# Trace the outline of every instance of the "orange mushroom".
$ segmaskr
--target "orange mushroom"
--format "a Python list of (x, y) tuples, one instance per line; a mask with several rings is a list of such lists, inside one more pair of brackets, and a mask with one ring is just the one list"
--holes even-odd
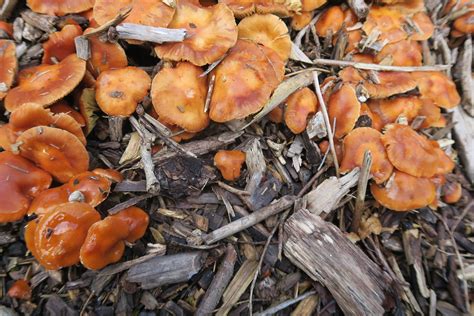
[(117, 183), (122, 182), (124, 178), (122, 174), (118, 171), (113, 169), (109, 169), (97, 168), (92, 171), (95, 174), (105, 178), (115, 183)]
[(360, 115), (361, 105), (357, 97), (355, 89), (351, 84), (345, 83), (342, 86), (331, 94), (328, 101), (328, 113), (331, 124), (335, 123), (336, 128), (334, 134), (335, 138), (341, 138), (353, 129)]
[(16, 54), (16, 47), (13, 41), (0, 39), (0, 101), (4, 99), (13, 83), (18, 69), (18, 62)]
[(366, 127), (360, 127), (362, 128), (357, 128), (345, 136), (343, 143), (343, 158), (340, 167), (340, 171), (343, 173), (349, 172), (356, 167), (361, 167), (363, 163), (364, 155), (367, 150), (371, 151), (372, 159), (372, 163), (370, 171), (376, 183), (380, 184), (386, 181), (391, 175), (393, 170), (393, 166), (388, 159), (384, 146), (381, 140), (382, 133), (372, 128)]
[(72, 117), (81, 127), (85, 127), (85, 120), (83, 116), (66, 102), (65, 100), (60, 100), (49, 107), (49, 109), (52, 113), (57, 114), (63, 113), (68, 115)]
[(328, 0), (303, 0), (301, 1), (302, 7), (302, 11), (312, 11), (321, 7), (328, 2), (326, 1)]
[(35, 12), (44, 14), (61, 16), (72, 13), (77, 13), (81, 12), (86, 11), (92, 8), (94, 4), (94, 0), (83, 0), (79, 1), (75, 0), (27, 0), (27, 4), (30, 9)]
[(203, 72), (202, 69), (187, 62), (181, 62), (174, 68), (166, 67), (160, 70), (152, 81), (151, 96), (154, 109), (160, 120), (166, 123), (178, 126), (190, 132), (198, 132), (206, 128), (209, 124), (209, 119), (208, 115), (204, 110), (205, 103), (207, 92), (207, 80), (206, 76), (202, 76)]
[(364, 63), (375, 63), (374, 56), (370, 54), (368, 54), (356, 53), (351, 56), (351, 61), (355, 62)]
[(385, 186), (380, 186), (375, 183), (372, 184), (370, 188), (373, 196), (383, 206), (395, 211), (408, 211), (427, 206), (434, 200), (436, 199), (436, 187), (429, 179), (416, 177), (397, 170), (395, 170), (392, 176)]
[(326, 37), (335, 35), (342, 27), (344, 22), (344, 12), (340, 6), (332, 6), (327, 9), (320, 17), (316, 23), (316, 33), (321, 37)]
[(291, 26), (293, 30), (300, 31), (310, 23), (313, 17), (313, 12), (311, 11), (301, 11), (303, 12), (293, 14), (291, 21)]
[(38, 168), (28, 161), (20, 156), (7, 152), (0, 152), (0, 223), (11, 222), (21, 220), (26, 213), (32, 199), (45, 190), (51, 185), (52, 179), (48, 173)]
[(422, 128), (437, 127), (445, 127), (446, 123), (441, 113), (441, 109), (437, 106), (435, 104), (432, 100), (423, 98), (419, 100), (423, 103), (421, 107), (417, 114), (419, 116), (423, 116), (424, 120), (420, 127)]
[(460, 199), (462, 195), (462, 187), (460, 183), (458, 182), (449, 182), (444, 185), (442, 189), (443, 191), (443, 200), (444, 202), (449, 204), (453, 204), (457, 203)]
[[(327, 159), (330, 161), (334, 158), (330, 155), (332, 154), (327, 154), (329, 149), (330, 149), (330, 144), (328, 140), (322, 140), (318, 145), (319, 148), (322, 154), (327, 155)], [(342, 161), (343, 157), (343, 145), (342, 141), (335, 139), (334, 140), (334, 144), (336, 153), (336, 157), (339, 163)]]
[(231, 10), (224, 4), (220, 3), (211, 7), (204, 7), (190, 2), (179, 0), (177, 6), (177, 10), (175, 15), (168, 27), (173, 29), (178, 28), (186, 28), (187, 36), (183, 42), (165, 43), (155, 46), (155, 53), (162, 59), (177, 61), (188, 61), (198, 66), (201, 66), (212, 63), (220, 59), (236, 43), (238, 32), (234, 17)]
[(422, 54), (421, 45), (415, 41), (407, 40), (403, 40), (396, 43), (385, 45), (383, 49), (375, 56), (375, 63), (381, 63), (396, 66), (422, 66)]
[(44, 126), (39, 126), (27, 130), (20, 135), (17, 140), (18, 144), (18, 150), (22, 156), (34, 162), (44, 170), (48, 172), (58, 181), (62, 183), (67, 182), (70, 178), (79, 173), (87, 170), (89, 165), (89, 158), (88, 153), (84, 146), (75, 135), (61, 129)]
[(247, 40), (239, 40), (226, 57), (216, 68), (213, 73), (215, 74), (215, 83), (213, 92), (210, 103), (210, 110), (209, 115), (212, 120), (218, 122), (225, 122), (237, 119), (241, 119), (259, 111), (268, 100), (273, 91), (283, 79), (284, 73), (284, 63), (276, 53), (270, 49)]
[(275, 0), (223, 0), (219, 2), (227, 5), (231, 10), (236, 18), (243, 18), (251, 15), (255, 13), (260, 14), (274, 14), (280, 17), (286, 17), (290, 16), (290, 10), (294, 9), (291, 3), (286, 3), (281, 1)]
[(256, 14), (242, 19), (238, 25), (238, 38), (250, 40), (274, 50), (285, 63), (290, 56), (292, 43), (288, 31), (286, 24), (278, 17), (272, 14), (268, 14), (262, 15)]
[(40, 264), (49, 270), (55, 270), (73, 265), (80, 261), (79, 257), (80, 249), (84, 242), (91, 226), (100, 220), (100, 214), (87, 203), (73, 202), (70, 202), (57, 205), (38, 218), (28, 223), (25, 228), (25, 241), (28, 248), (32, 253)]
[(458, 93), (454, 82), (443, 73), (441, 72), (415, 72), (411, 75), (415, 78), (419, 90), (422, 97), (433, 101), (437, 106), (448, 109), (454, 108), (460, 103), (461, 99)]
[(290, 95), (286, 101), (286, 107), (284, 113), (284, 117), (285, 123), (290, 130), (295, 134), (301, 133), (306, 129), (308, 117), (312, 115), (317, 111), (318, 105), (318, 101), (313, 91), (308, 88), (304, 88), (297, 91)]
[[(474, 21), (473, 23), (474, 17), (474, 12), (470, 11), (456, 19), (453, 24), (454, 30), (459, 32), (463, 34), (473, 34), (474, 32)], [(474, 9), (474, 5), (469, 6), (470, 10)]]
[(148, 226), (149, 218), (147, 214), (142, 210), (136, 207), (131, 207), (121, 211), (114, 215), (109, 216), (102, 220), (92, 225), (90, 229), (83, 245), (80, 251), (80, 259), (82, 264), (89, 269), (100, 269), (111, 263), (117, 262), (122, 257), (125, 247), (125, 241), (129, 242), (133, 242), (141, 238), (144, 234)]
[(391, 8), (396, 9), (402, 12), (407, 14), (411, 13), (415, 13), (423, 11), (425, 9), (424, 0), (381, 0), (378, 2), (385, 4), (389, 4)]
[(147, 73), (139, 68), (135, 67), (127, 67), (125, 68), (105, 71), (100, 74), (97, 80), (96, 87), (96, 101), (102, 111), (111, 116), (126, 117), (130, 116), (135, 110), (138, 104), (148, 93), (151, 84), (151, 80)]
[(274, 123), (282, 123), (284, 120), (284, 113), (283, 106), (280, 104), (271, 111), (270, 112), (267, 116), (270, 121)]
[(368, 106), (373, 113), (377, 114), (383, 124), (386, 125), (390, 123), (393, 123), (401, 116), (405, 117), (410, 123), (417, 115), (422, 107), (423, 103), (418, 97), (412, 96), (408, 97), (399, 97), (391, 99), (372, 99), (367, 102)]
[(428, 40), (433, 35), (435, 26), (432, 22), (430, 17), (424, 12), (420, 12), (413, 15), (412, 21), (415, 25), (415, 29), (412, 34), (407, 38), (417, 41), (421, 41)]
[(454, 167), (454, 163), (439, 146), (437, 142), (428, 140), (425, 136), (419, 134), (408, 126), (397, 124), (386, 125), (386, 132), (382, 137), (382, 141), (386, 148), (388, 157), (391, 163), (399, 170), (417, 177), (425, 177), (429, 178), (436, 175), (449, 173)]
[(407, 38), (407, 35), (403, 28), (404, 16), (402, 12), (398, 10), (387, 7), (373, 6), (370, 10), (365, 22), (362, 28), (365, 34), (369, 35), (373, 32), (377, 32), (379, 34), (378, 39), (380, 42), (386, 41), (389, 43), (395, 43)]
[(215, 154), (214, 159), (214, 165), (218, 168), (222, 175), (225, 180), (231, 181), (235, 181), (240, 177), (241, 171), (242, 166), (245, 161), (246, 157), (245, 153), (239, 150), (220, 150)]
[(85, 61), (79, 58), (75, 55), (70, 55), (59, 63), (54, 65), (42, 65), (35, 67), (29, 72), (25, 72), (22, 77), (18, 86), (9, 91), (5, 99), (5, 107), (8, 111), (12, 111), (25, 103), (36, 103), (43, 106), (47, 106), (52, 104), (70, 93), (81, 81), (85, 73)]
[(42, 64), (53, 64), (64, 59), (68, 56), (75, 53), (75, 44), (74, 39), (78, 36), (82, 35), (82, 31), (81, 27), (77, 25), (65, 25), (61, 31), (53, 33), (49, 36), (48, 40), (42, 44), (44, 52), (42, 60)]
[(21, 300), (27, 300), (31, 299), (32, 291), (31, 287), (27, 281), (23, 279), (20, 279), (15, 281), (9, 289), (7, 293), (9, 297)]
[(370, 126), (378, 131), (381, 131), (385, 124), (382, 121), (378, 114), (374, 112), (370, 109), (366, 103), (362, 103), (361, 106), (360, 116), (366, 115), (367, 116), (371, 119), (372, 124)]

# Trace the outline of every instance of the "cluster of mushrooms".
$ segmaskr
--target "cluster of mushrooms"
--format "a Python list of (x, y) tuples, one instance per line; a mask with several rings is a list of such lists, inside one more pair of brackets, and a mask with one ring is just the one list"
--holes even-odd
[[(150, 95), (152, 107), (146, 110), (167, 128), (182, 132), (174, 139), (187, 140), (207, 128), (210, 122), (226, 123), (245, 119), (262, 110), (276, 89), (285, 78), (285, 68), (292, 53), (292, 44), (287, 25), (282, 18), (291, 17), (291, 28), (298, 30), (314, 25), (316, 35), (327, 43), (345, 42), (344, 55), (347, 60), (364, 63), (398, 66), (422, 66), (422, 41), (430, 39), (435, 27), (424, 10), (424, 1), (381, 0), (370, 8), (367, 18), (361, 21), (347, 5), (328, 5), (326, 0), (278, 1), (223, 0), (218, 2), (190, 0), (165, 1), (149, 0), (28, 0), (27, 5), (36, 13), (60, 16), (78, 14), (88, 19), (89, 28), (83, 29), (72, 17), (42, 44), (44, 52), (41, 65), (18, 70), (14, 40), (0, 39), (0, 99), (9, 113), (9, 123), (0, 127), (0, 174), (3, 195), (0, 196), (0, 223), (19, 221), (27, 214), (30, 218), (25, 230), (26, 245), (36, 259), (47, 269), (57, 269), (81, 262), (87, 268), (98, 269), (121, 259), (126, 242), (133, 242), (144, 236), (148, 223), (148, 213), (134, 206), (103, 218), (94, 208), (106, 199), (113, 183), (121, 181), (121, 173), (108, 169), (89, 170), (89, 157), (86, 148), (86, 137), (94, 127), (99, 110), (111, 118), (125, 119), (135, 113), (137, 107)], [(328, 76), (321, 85), (322, 100), (308, 87), (301, 88), (268, 115), (268, 120), (286, 125), (295, 135), (304, 132), (310, 119), (321, 109), (321, 100), (327, 106), (330, 122), (335, 122), (333, 143), (336, 148), (341, 172), (345, 173), (362, 165), (364, 154), (369, 149), (373, 157), (371, 193), (380, 204), (394, 211), (406, 211), (426, 206), (436, 207), (441, 188), (445, 187), (445, 202), (455, 203), (461, 195), (461, 185), (446, 183), (446, 176), (456, 165), (439, 145), (419, 132), (421, 128), (444, 127), (447, 123), (440, 110), (455, 108), (461, 101), (454, 84), (443, 72), (378, 72), (346, 67), (333, 76)], [(187, 30), (184, 41), (155, 44), (154, 53), (163, 61), (161, 69), (152, 77), (140, 67), (129, 66), (126, 54), (120, 43), (93, 32), (110, 21), (131, 5), (131, 10), (124, 23)], [(217, 153), (214, 160), (223, 177), (230, 181), (238, 180), (246, 155), (240, 150), (224, 150)], [(472, 10), (454, 21), (454, 36), (472, 33)], [(80, 36), (87, 37), (91, 56), (86, 60), (77, 57), (74, 39)], [(330, 142), (323, 140), (318, 143), (322, 153), (329, 150)], [(2, 21), (0, 28), (11, 36), (12, 26)], [(452, 0), (444, 10), (469, 2)], [(141, 41), (129, 40), (129, 45), (141, 45)], [(315, 16), (313, 10), (326, 8)], [(72, 106), (65, 97), (75, 100)], [(208, 72), (204, 67), (212, 64)]]

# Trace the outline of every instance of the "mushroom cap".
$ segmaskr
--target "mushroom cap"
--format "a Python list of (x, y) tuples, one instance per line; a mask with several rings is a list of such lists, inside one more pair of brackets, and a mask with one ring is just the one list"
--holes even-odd
[(281, 1), (275, 0), (223, 0), (219, 2), (227, 5), (232, 11), (235, 17), (240, 19), (251, 15), (255, 13), (260, 14), (274, 14), (280, 17), (286, 17), (290, 16), (290, 12), (291, 8), (285, 3)]
[(8, 123), (1, 126), (0, 127), (0, 146), (3, 150), (7, 151), (11, 151), (12, 150), (11, 145), (15, 143), (17, 137), (15, 133), (12, 130), (10, 124), (9, 125)]
[[(464, 34), (470, 34), (474, 33), (474, 23), (472, 22), (474, 18), (474, 12), (472, 11), (471, 11), (459, 17), (455, 20), (453, 24), (454, 30), (455, 30)], [(474, 5), (471, 5), (470, 8), (474, 8)]]
[(381, 131), (385, 124), (382, 121), (378, 114), (374, 112), (370, 109), (366, 103), (362, 103), (361, 105), (361, 109), (360, 116), (366, 115), (367, 116), (371, 119), (372, 125), (371, 123), (371, 127), (377, 130), (377, 131)]
[(86, 123), (84, 117), (64, 100), (59, 100), (59, 101), (50, 106), (49, 109), (52, 113), (57, 114), (62, 113), (67, 114), (73, 118), (81, 127), (84, 127)]
[[(128, 65), (127, 55), (121, 45), (117, 43), (105, 42), (101, 41), (98, 37), (93, 36), (89, 38), (89, 41), (91, 56), (87, 64), (87, 69), (96, 77), (102, 72), (108, 70), (124, 68)], [(84, 31), (84, 34), (90, 33), (93, 29), (89, 28)]]
[(238, 34), (237, 26), (232, 11), (225, 4), (221, 3), (211, 7), (203, 7), (184, 1), (178, 1), (177, 10), (175, 15), (168, 28), (185, 28), (188, 36), (181, 42), (165, 43), (155, 46), (155, 53), (162, 59), (177, 61), (188, 61), (198, 66), (201, 66), (212, 63), (220, 59), (229, 49), (235, 45)]
[(316, 33), (321, 37), (327, 37), (331, 35), (335, 35), (342, 27), (344, 22), (344, 12), (340, 6), (331, 6), (322, 14), (316, 23), (315, 28), (316, 26)]
[(429, 180), (431, 179), (415, 177), (395, 169), (391, 178), (385, 186), (380, 186), (375, 183), (372, 184), (370, 188), (372, 194), (378, 203), (394, 211), (407, 211), (427, 206), (434, 200), (436, 199), (436, 186)]
[(226, 5), (231, 9), (233, 13), (236, 18), (243, 18), (247, 16), (249, 16), (255, 13), (256, 9), (256, 1), (254, 0), (223, 0), (219, 2), (222, 3)]
[(302, 7), (302, 11), (312, 11), (322, 6), (327, 3), (327, 0), (301, 0)]
[(272, 14), (268, 14), (262, 15), (256, 14), (242, 19), (238, 25), (238, 38), (250, 40), (274, 50), (285, 63), (290, 56), (292, 43), (288, 31), (286, 24), (278, 17)]
[(416, 13), (424, 10), (425, 8), (424, 0), (381, 0), (378, 2), (385, 4), (389, 4), (391, 9), (392, 8), (397, 9), (405, 14)]
[(281, 104), (277, 106), (267, 115), (267, 116), (270, 121), (274, 123), (282, 123), (284, 120), (284, 112), (282, 104)]
[(403, 40), (396, 43), (389, 44), (384, 46), (382, 50), (375, 56), (375, 63), (387, 63), (394, 66), (422, 66), (422, 51), (421, 46), (418, 42), (411, 40)]
[(45, 106), (50, 105), (67, 95), (79, 84), (84, 76), (86, 65), (85, 61), (73, 54), (68, 56), (59, 63), (54, 65), (41, 65), (36, 67), (30, 72), (25, 72), (18, 86), (9, 91), (5, 99), (5, 107), (9, 112), (25, 103), (36, 103)]
[(343, 142), (343, 157), (340, 170), (343, 173), (349, 172), (356, 167), (362, 167), (365, 151), (369, 150), (372, 155), (372, 165), (370, 171), (376, 183), (380, 184), (386, 181), (391, 175), (393, 170), (393, 166), (389, 160), (386, 153), (385, 148), (381, 140), (382, 134), (378, 131), (372, 128), (366, 127), (360, 127), (347, 134)]
[(44, 126), (39, 126), (27, 130), (18, 137), (20, 155), (32, 161), (44, 170), (50, 173), (59, 182), (64, 183), (77, 174), (86, 171), (89, 165), (89, 156), (87, 151), (84, 146), (75, 135), (63, 130), (56, 128)]
[(11, 39), (13, 36), (13, 24), (5, 21), (0, 21), (0, 30), (4, 31)]
[(177, 64), (175, 68), (170, 68), (166, 67), (160, 70), (153, 79), (151, 91), (151, 96), (154, 109), (161, 121), (171, 124), (179, 126), (187, 131), (194, 132), (198, 132), (206, 128), (209, 124), (209, 116), (204, 110), (205, 103), (208, 89), (206, 76), (202, 76), (203, 72), (201, 68), (194, 65), (188, 62), (182, 62)]
[(79, 262), (79, 257), (80, 249), (84, 241), (91, 226), (100, 220), (100, 214), (87, 203), (67, 202), (56, 206), (39, 218), (28, 223), (25, 228), (25, 240), (28, 248), (42, 266), (49, 270), (54, 270), (73, 265)]
[(95, 0), (93, 15), (94, 20), (100, 25), (102, 25), (111, 20), (124, 9), (130, 6), (133, 8), (127, 18), (122, 22), (126, 23), (132, 23), (157, 27), (167, 27), (173, 18), (175, 12), (175, 8), (169, 6), (162, 1), (150, 0)]
[(34, 215), (41, 216), (47, 213), (51, 208), (56, 206), (60, 204), (67, 203), (70, 193), (65, 185), (57, 187), (48, 189), (43, 191), (37, 196), (33, 200), (29, 206), (27, 214), (30, 215), (36, 214)]
[(109, 169), (97, 168), (92, 171), (95, 174), (105, 178), (109, 180), (114, 183), (118, 183), (123, 181), (124, 179), (123, 175), (118, 171), (113, 169)]
[(415, 14), (414, 14), (412, 18), (413, 23), (417, 26), (414, 32), (408, 38), (412, 40), (418, 41), (422, 41), (427, 40), (433, 35), (435, 27), (427, 13), (423, 12), (419, 12)]
[(460, 183), (458, 182), (447, 182), (443, 187), (443, 201), (446, 203), (450, 204), (454, 204), (458, 202), (462, 196), (462, 187)]
[(243, 40), (238, 40), (237, 44), (232, 48), (227, 56), (214, 70), (215, 78), (214, 90), (211, 98), (209, 115), (212, 120), (218, 122), (225, 122), (237, 119), (241, 119), (259, 111), (265, 105), (273, 91), (283, 79), (285, 70), (283, 61), (280, 58), (273, 50), (249, 41)]
[(219, 150), (214, 157), (214, 165), (218, 168), (222, 175), (225, 180), (231, 181), (235, 181), (240, 177), (241, 171), (242, 166), (245, 161), (246, 157), (245, 153), (239, 150)]
[(284, 117), (285, 123), (290, 130), (295, 134), (301, 133), (306, 129), (308, 117), (312, 115), (317, 111), (318, 105), (318, 101), (316, 96), (314, 92), (306, 87), (299, 90), (290, 95), (286, 101), (286, 107), (284, 113)]
[(42, 60), (42, 64), (54, 64), (53, 59), (60, 61), (64, 59), (68, 56), (76, 52), (75, 45), (75, 41), (74, 41), (76, 37), (82, 35), (82, 30), (80, 26), (76, 25), (68, 24), (63, 27), (61, 31), (50, 34), (48, 40), (42, 44), (43, 50), (44, 52)]
[(422, 105), (417, 115), (425, 117), (425, 118), (420, 128), (438, 127), (442, 127), (444, 121), (441, 113), (441, 109), (437, 106), (435, 104), (432, 100), (424, 98), (420, 99)]
[(151, 85), (151, 80), (148, 74), (142, 69), (135, 67), (126, 67), (121, 69), (109, 70), (102, 72), (97, 79), (96, 86), (96, 92), (95, 96), (97, 103), (102, 111), (111, 116), (128, 117), (136, 110), (138, 103), (144, 99), (147, 95)]
[(53, 15), (62, 16), (67, 14), (83, 12), (92, 8), (94, 4), (94, 0), (83, 0), (79, 1), (75, 0), (27, 0), (27, 4), (30, 9), (35, 12), (49, 15)]
[(83, 265), (88, 268), (96, 270), (102, 268), (111, 263), (117, 262), (122, 257), (125, 247), (124, 241), (133, 242), (137, 240), (143, 236), (148, 226), (149, 218), (147, 213), (136, 207), (130, 207), (115, 214), (107, 217), (103, 220), (98, 222), (91, 226), (85, 241), (80, 252), (80, 258)]
[(7, 293), (9, 297), (21, 300), (28, 300), (31, 298), (32, 290), (28, 282), (24, 279), (17, 279), (12, 285), (9, 289)]
[(419, 90), (422, 97), (431, 100), (438, 106), (446, 109), (450, 109), (455, 107), (462, 101), (458, 93), (454, 82), (442, 72), (415, 72), (411, 74), (415, 78)]
[(423, 102), (418, 97), (414, 96), (410, 96), (406, 97), (399, 97), (391, 99), (372, 99), (367, 102), (368, 106), (373, 113), (377, 114), (384, 126), (385, 125), (395, 122), (399, 116), (404, 116), (410, 122), (418, 115), (419, 111), (422, 107)]
[(361, 105), (357, 97), (355, 89), (352, 84), (343, 83), (338, 90), (333, 91), (328, 100), (328, 113), (331, 124), (335, 121), (336, 126), (334, 136), (336, 138), (341, 138), (348, 133), (353, 130), (358, 118), (359, 118), (360, 114)]
[(6, 40), (0, 39), (0, 82), (6, 84), (7, 91), (0, 90), (0, 101), (4, 99), (7, 94), (8, 89), (12, 86), (18, 69), (18, 62), (16, 54), (16, 46), (14, 42), (10, 40)]
[(388, 158), (396, 169), (417, 177), (424, 177), (429, 178), (439, 174), (446, 174), (454, 169), (454, 163), (439, 146), (437, 142), (428, 140), (425, 136), (419, 134), (408, 126), (397, 124), (391, 124), (386, 127), (387, 130), (382, 137), (382, 141), (386, 147)]
[[(358, 51), (359, 44), (362, 39), (362, 32), (359, 28), (355, 30), (347, 31), (347, 45), (345, 49), (345, 53), (348, 54), (348, 53)], [(366, 62), (373, 63), (373, 58), (370, 59), (360, 60), (360, 62)], [(357, 54), (359, 55), (368, 56), (365, 54)], [(356, 61), (354, 57), (353, 56), (353, 61)]]
[(51, 176), (46, 172), (38, 168), (27, 160), (10, 152), (0, 152), (0, 223), (11, 222), (21, 220), (26, 213), (32, 199), (50, 186), (52, 181)]
[(313, 17), (313, 12), (311, 11), (303, 11), (298, 14), (296, 14), (296, 13), (292, 15), (291, 23), (291, 27), (293, 30), (300, 31), (310, 23)]
[(386, 41), (389, 43), (395, 43), (402, 40), (407, 38), (407, 35), (403, 28), (403, 24), (405, 19), (405, 15), (401, 11), (388, 7), (372, 6), (369, 12), (365, 22), (362, 28), (364, 32), (368, 35), (375, 31), (381, 32), (378, 38), (380, 42)]
[[(336, 157), (339, 163), (342, 161), (343, 157), (343, 144), (342, 140), (334, 139), (334, 144), (336, 153)], [(331, 154), (326, 152), (331, 149), (330, 148), (330, 144), (328, 140), (322, 140), (318, 145), (319, 148), (322, 154), (327, 155), (327, 160), (332, 160), (333, 158)]]

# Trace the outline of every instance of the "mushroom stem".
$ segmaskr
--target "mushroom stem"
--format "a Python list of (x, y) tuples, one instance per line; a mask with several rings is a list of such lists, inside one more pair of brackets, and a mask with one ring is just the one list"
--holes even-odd
[(340, 175), (339, 170), (339, 163), (338, 161), (334, 143), (334, 135), (329, 118), (327, 109), (321, 90), (318, 77), (318, 72), (313, 70), (313, 77), (314, 81), (313, 81), (316, 92), (317, 97), (321, 108), (326, 126), (328, 136), (329, 140), (330, 148), (333, 159), (337, 177), (341, 176)]
[(357, 233), (359, 229), (362, 213), (364, 205), (367, 187), (368, 181), (370, 177), (370, 171), (372, 164), (372, 157), (371, 153), (368, 149), (364, 154), (363, 163), (361, 167), (361, 172), (359, 176), (357, 192), (355, 207), (352, 220), (351, 228), (352, 232)]
[(110, 137), (111, 141), (121, 142), (123, 135), (122, 130), (124, 118), (112, 116), (113, 117), (109, 117), (109, 127)]
[(157, 27), (147, 26), (138, 24), (128, 23), (122, 23), (124, 24), (117, 25), (115, 29), (118, 34), (118, 38), (128, 40), (135, 40), (151, 42), (160, 44), (167, 42), (181, 42), (185, 39), (187, 34), (185, 29), (172, 29)]
[(154, 135), (144, 128), (143, 128), (135, 117), (130, 117), (129, 119), (134, 128), (136, 129), (139, 134), (141, 138), (141, 144), (140, 148), (141, 160), (145, 174), (146, 182), (146, 188), (147, 192), (154, 194), (160, 192), (160, 185), (154, 171), (155, 167), (152, 159), (151, 150), (151, 146), (155, 139)]

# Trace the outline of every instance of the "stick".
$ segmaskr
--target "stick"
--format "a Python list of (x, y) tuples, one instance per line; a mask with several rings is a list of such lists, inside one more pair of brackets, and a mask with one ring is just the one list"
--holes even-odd
[(204, 242), (208, 245), (223, 239), (248, 228), (262, 221), (271, 216), (279, 213), (292, 206), (296, 198), (293, 196), (288, 195), (281, 198), (274, 203), (237, 220), (226, 225), (208, 234), (206, 234), (201, 237)]
[(230, 244), (226, 247), (226, 253), (224, 258), (220, 265), (218, 270), (206, 292), (203, 297), (199, 306), (195, 313), (196, 316), (204, 316), (211, 315), (213, 310), (216, 308), (226, 288), (233, 276), (234, 272), (234, 267), (237, 260), (237, 254), (234, 247)]
[(287, 300), (275, 306), (269, 308), (259, 313), (254, 314), (254, 316), (262, 316), (273, 315), (282, 310), (294, 304), (299, 302), (312, 295), (316, 294), (316, 291), (310, 291), (308, 292), (303, 294), (293, 299)]
[(324, 59), (314, 59), (312, 63), (315, 65), (336, 66), (341, 67), (346, 67), (351, 66), (358, 69), (368, 70), (383, 71), (413, 72), (422, 71), (438, 71), (449, 70), (451, 67), (451, 65), (445, 65), (423, 66), (391, 66), (375, 64), (367, 63), (361, 63), (357, 62), (336, 60)]
[(108, 118), (109, 126), (109, 134), (111, 141), (119, 142), (122, 140), (123, 134), (123, 130), (122, 132), (124, 118), (122, 117), (111, 116)]
[(94, 29), (90, 32), (87, 34), (81, 35), (87, 38), (94, 36), (97, 36), (107, 31), (110, 27), (115, 26), (124, 21), (128, 16), (132, 10), (132, 6), (128, 6), (128, 7), (122, 9), (114, 18), (98, 27)]
[(367, 187), (368, 181), (370, 177), (370, 171), (372, 164), (372, 157), (371, 153), (368, 149), (364, 154), (363, 163), (361, 168), (361, 172), (359, 178), (358, 185), (357, 194), (354, 212), (351, 227), (352, 232), (358, 233), (359, 229), (362, 213), (364, 205)]
[(337, 177), (341, 176), (340, 175), (339, 170), (339, 163), (338, 161), (334, 143), (334, 137), (332, 129), (324, 99), (321, 90), (318, 77), (318, 72), (313, 70), (313, 81), (315, 89), (321, 109), (325, 121), (330, 147), (331, 153), (333, 157)]
[(118, 34), (118, 38), (126, 40), (135, 40), (151, 42), (160, 44), (167, 42), (182, 42), (185, 38), (187, 34), (185, 29), (172, 29), (157, 27), (148, 26), (139, 24), (127, 23), (122, 23), (124, 24), (117, 25), (115, 29)]

